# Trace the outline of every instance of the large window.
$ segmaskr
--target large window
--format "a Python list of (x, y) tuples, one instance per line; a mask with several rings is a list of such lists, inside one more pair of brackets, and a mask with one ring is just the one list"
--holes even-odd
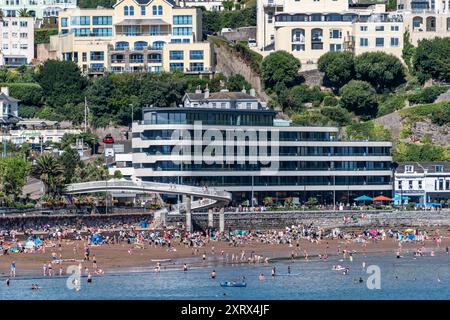
[(369, 38), (360, 38), (360, 47), (368, 47), (369, 44), (368, 39)]
[(134, 16), (134, 6), (130, 6), (129, 9), (129, 14), (130, 16)]
[(181, 50), (171, 50), (169, 53), (170, 60), (183, 60), (184, 52)]
[(171, 71), (183, 71), (184, 69), (184, 64), (182, 63), (171, 63), (169, 64), (170, 70)]
[(196, 62), (194, 63), (190, 63), (190, 71), (203, 71), (204, 69), (204, 64), (202, 63)]
[(124, 8), (124, 15), (127, 16), (129, 15), (129, 8), (130, 7), (126, 6)]
[(129, 48), (129, 43), (125, 41), (118, 41), (120, 42), (116, 42), (115, 47), (116, 50), (124, 50), (128, 48)]
[(319, 28), (316, 28), (311, 30), (311, 48), (314, 50), (322, 50), (323, 48), (323, 30)]
[(134, 43), (134, 49), (137, 50), (142, 50), (148, 47), (148, 43), (144, 41), (138, 41)]
[(156, 41), (154, 42), (153, 43), (152, 48), (158, 50), (162, 49), (165, 43), (164, 41)]
[(391, 48), (392, 47), (398, 47), (399, 45), (399, 38), (396, 38), (394, 37), (390, 39)]
[(192, 35), (192, 27), (174, 27), (173, 30), (173, 35), (178, 36), (185, 36)]
[(334, 29), (330, 30), (330, 38), (335, 39), (343, 38), (342, 37), (342, 33), (341, 29)]
[(72, 17), (71, 22), (72, 25), (90, 25), (90, 17), (88, 16), (74, 16), (76, 17)]
[(68, 18), (62, 18), (61, 21), (61, 27), (68, 27)]
[(93, 25), (112, 25), (112, 16), (94, 16), (93, 19)]
[(141, 7), (141, 15), (144, 16), (146, 15), (146, 6), (145, 5), (141, 5), (140, 9)]
[(191, 50), (190, 53), (190, 59), (193, 60), (203, 60), (204, 56), (204, 51), (202, 50)]
[(104, 37), (107, 36), (112, 36), (112, 28), (93, 28), (93, 34), (96, 36)]
[(173, 19), (173, 24), (176, 25), (191, 25), (192, 23), (192, 16), (190, 15), (180, 15), (178, 16), (174, 16)]
[(158, 14), (159, 16), (163, 15), (163, 8), (160, 4), (159, 6), (153, 5), (152, 7), (152, 11), (153, 15), (157, 16)]
[(76, 37), (89, 36), (90, 34), (90, 29), (88, 28), (73, 28), (72, 31), (72, 33), (74, 33)]
[(103, 61), (104, 59), (104, 52), (102, 51), (91, 51), (90, 54), (90, 60), (93, 61)]

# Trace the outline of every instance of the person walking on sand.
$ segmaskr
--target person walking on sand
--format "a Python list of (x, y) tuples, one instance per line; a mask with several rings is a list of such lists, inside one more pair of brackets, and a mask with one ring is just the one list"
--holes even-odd
[(13, 277), (17, 276), (16, 275), (16, 262), (14, 261), (12, 261), (11, 264), (10, 276)]
[(43, 276), (45, 277), (47, 274), (47, 264), (44, 263), (43, 268)]

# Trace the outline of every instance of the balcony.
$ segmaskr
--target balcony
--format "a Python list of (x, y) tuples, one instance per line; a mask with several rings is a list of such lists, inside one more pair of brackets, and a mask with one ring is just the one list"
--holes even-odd
[(293, 37), (292, 42), (294, 44), (305, 44), (305, 38), (303, 37)]
[(203, 69), (196, 68), (192, 69), (186, 68), (183, 72), (186, 74), (206, 74), (213, 73), (215, 72), (214, 68), (201, 68)]

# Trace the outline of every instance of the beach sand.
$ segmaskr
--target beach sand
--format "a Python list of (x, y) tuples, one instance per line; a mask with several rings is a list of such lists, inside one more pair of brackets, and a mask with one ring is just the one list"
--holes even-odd
[[(17, 276), (33, 274), (43, 275), (43, 264), (51, 261), (52, 252), (55, 252), (57, 256), (61, 255), (63, 259), (76, 259), (76, 262), (65, 261), (63, 265), (64, 272), (69, 265), (78, 265), (78, 261), (82, 261), (83, 266), (93, 271), (92, 257), (95, 255), (98, 267), (106, 272), (123, 268), (142, 267), (154, 268), (157, 263), (151, 259), (171, 259), (171, 266), (175, 261), (175, 266), (181, 266), (183, 262), (188, 261), (189, 265), (200, 265), (205, 264), (201, 255), (206, 254), (206, 263), (219, 263), (223, 262), (222, 250), (231, 257), (232, 253), (240, 255), (243, 249), (248, 257), (253, 250), (255, 254), (271, 258), (290, 258), (293, 250), (299, 259), (304, 259), (304, 250), (306, 250), (310, 260), (318, 260), (317, 254), (336, 255), (339, 246), (341, 253), (343, 249), (350, 251), (356, 251), (355, 255), (377, 252), (388, 252), (394, 256), (399, 248), (398, 241), (389, 237), (385, 241), (367, 242), (365, 247), (361, 244), (354, 241), (335, 240), (323, 240), (319, 243), (312, 243), (306, 240), (300, 240), (300, 250), (297, 250), (295, 242), (291, 248), (288, 244), (264, 244), (256, 242), (252, 242), (232, 248), (227, 242), (211, 241), (205, 246), (200, 248), (197, 255), (193, 255), (193, 249), (180, 245), (178, 241), (172, 241), (172, 245), (177, 251), (168, 252), (166, 247), (154, 247), (147, 244), (142, 248), (125, 243), (121, 244), (90, 246), (91, 253), (89, 261), (83, 261), (84, 256), (83, 241), (63, 241), (60, 249), (56, 246), (52, 248), (47, 247), (45, 252), (29, 253), (12, 253), (0, 257), (0, 276), (4, 277), (9, 275), (11, 261), (16, 261), (16, 272)], [(425, 241), (425, 255), (430, 255), (431, 250), (440, 251), (445, 251), (446, 246), (450, 246), (450, 241), (446, 232), (442, 232), (443, 238), (438, 249), (432, 240)], [(415, 241), (402, 244), (402, 254), (406, 253), (412, 255), (412, 251), (420, 247), (420, 242)], [(59, 265), (53, 264), (53, 274), (59, 274)], [(78, 251), (74, 254), (74, 248), (78, 243)], [(214, 245), (215, 255), (210, 251)], [(128, 251), (132, 248), (131, 255)]]

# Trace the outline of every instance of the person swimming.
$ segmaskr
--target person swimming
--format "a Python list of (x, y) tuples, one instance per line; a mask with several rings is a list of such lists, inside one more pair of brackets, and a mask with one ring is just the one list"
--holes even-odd
[(211, 278), (214, 279), (216, 278), (216, 273), (214, 269), (211, 273)]
[(259, 277), (258, 277), (260, 281), (264, 281), (265, 279), (264, 274), (262, 273), (260, 273)]
[(271, 274), (273, 278), (276, 274), (276, 268), (274, 267), (273, 266)]
[(184, 263), (183, 267), (183, 271), (188, 271), (188, 268), (186, 263)]
[(92, 277), (91, 273), (88, 273), (87, 280), (88, 283), (92, 283)]
[(32, 284), (31, 287), (32, 290), (35, 290), (40, 289), (40, 286), (37, 284)]
[(289, 265), (288, 268), (288, 274), (291, 274), (291, 269)]
[(8, 277), (6, 280), (6, 284), (9, 288), (10, 284), (10, 280)]

